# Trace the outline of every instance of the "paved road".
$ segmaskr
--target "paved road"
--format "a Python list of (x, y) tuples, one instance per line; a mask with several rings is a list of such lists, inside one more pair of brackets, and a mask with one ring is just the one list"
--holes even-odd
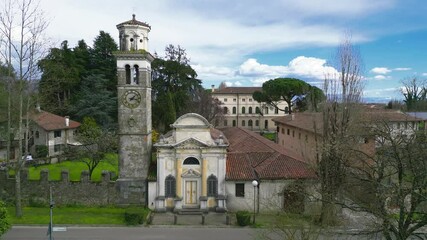
[[(147, 240), (161, 240), (165, 239), (186, 240), (190, 239), (215, 240), (219, 239), (223, 240), (250, 239), (254, 239), (256, 233), (253, 229), (247, 228), (223, 228), (201, 227), (182, 227), (178, 226), (176, 227), (67, 227), (67, 231), (63, 232), (54, 232), (53, 239), (58, 240), (75, 240), (79, 239), (94, 240), (115, 240), (119, 239), (134, 240), (138, 240), (142, 239)], [(48, 239), (47, 232), (47, 227), (37, 227), (15, 226), (1, 239), (8, 240), (44, 240)]]

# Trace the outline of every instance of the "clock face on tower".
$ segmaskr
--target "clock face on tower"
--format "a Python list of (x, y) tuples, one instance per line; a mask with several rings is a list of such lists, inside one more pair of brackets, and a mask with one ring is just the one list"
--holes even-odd
[(130, 108), (134, 108), (138, 107), (141, 101), (141, 96), (139, 92), (135, 90), (127, 90), (122, 96), (122, 102), (126, 107)]

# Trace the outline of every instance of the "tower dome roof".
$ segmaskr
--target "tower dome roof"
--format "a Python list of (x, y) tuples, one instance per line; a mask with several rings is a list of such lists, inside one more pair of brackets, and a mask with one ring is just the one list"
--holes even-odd
[(132, 19), (116, 25), (117, 28), (119, 28), (125, 25), (137, 25), (146, 27), (150, 29), (151, 31), (151, 26), (144, 22), (143, 22), (136, 20), (135, 15), (134, 13), (132, 16)]

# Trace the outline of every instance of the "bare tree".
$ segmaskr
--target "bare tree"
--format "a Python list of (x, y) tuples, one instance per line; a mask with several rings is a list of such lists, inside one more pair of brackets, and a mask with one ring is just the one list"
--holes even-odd
[[(22, 136), (29, 137), (28, 130), (23, 124), (23, 119), (24, 111), (28, 112), (29, 104), (27, 100), (31, 84), (31, 80), (33, 80), (36, 72), (36, 63), (41, 57), (43, 53), (43, 45), (44, 37), (43, 33), (47, 27), (47, 22), (44, 17), (43, 13), (39, 8), (39, 2), (31, 0), (5, 0), (3, 9), (0, 13), (0, 32), (4, 42), (2, 52), (2, 56), (11, 70), (13, 65), (16, 69), (16, 76), (9, 86), (17, 87), (17, 109), (18, 117), (17, 121), (12, 121), (12, 95), (9, 99), (8, 122), (8, 131), (13, 128), (13, 123), (17, 124), (15, 133), (18, 137), (18, 152), (17, 161), (15, 165), (15, 204), (16, 216), (22, 216), (21, 195), (20, 171), (25, 162), (24, 159), (28, 153), (28, 146), (25, 146), (25, 153), (23, 153), (24, 146), (21, 140)], [(8, 136), (8, 152), (10, 150), (10, 133)], [(28, 145), (27, 139), (23, 142)], [(27, 127), (29, 122), (26, 121)], [(10, 156), (8, 154), (8, 161)]]
[(363, 127), (375, 140), (375, 154), (370, 154), (365, 151), (354, 150), (353, 154), (358, 156), (356, 164), (350, 165), (346, 189), (352, 189), (347, 192), (349, 202), (346, 207), (356, 211), (366, 212), (374, 216), (378, 221), (376, 226), (379, 232), (382, 232), (385, 238), (402, 240), (417, 236), (421, 239), (425, 239), (425, 235), (419, 235), (416, 231), (427, 225), (427, 163), (425, 159), (427, 152), (426, 144), (427, 136), (424, 129), (419, 130), (416, 122), (408, 123), (408, 129), (397, 129), (390, 123), (380, 118)]
[(401, 81), (403, 85), (402, 89), (401, 87), (401, 92), (405, 99), (404, 100), (406, 107), (408, 111), (421, 110), (426, 110), (427, 108), (427, 86), (425, 81), (421, 80), (416, 77), (411, 77), (413, 78), (407, 78)]
[(337, 216), (336, 207), (345, 177), (345, 167), (349, 158), (351, 149), (354, 144), (354, 140), (352, 132), (355, 120), (358, 119), (358, 109), (361, 98), (363, 88), (362, 77), (363, 68), (362, 61), (359, 51), (352, 44), (350, 37), (346, 37), (338, 48), (334, 58), (334, 67), (338, 70), (338, 74), (326, 76), (324, 84), (324, 92), (326, 96), (323, 111), (323, 130), (319, 148), (320, 152), (318, 162), (319, 171), (321, 183), (321, 190), (322, 204), (320, 221), (324, 225), (334, 224)]

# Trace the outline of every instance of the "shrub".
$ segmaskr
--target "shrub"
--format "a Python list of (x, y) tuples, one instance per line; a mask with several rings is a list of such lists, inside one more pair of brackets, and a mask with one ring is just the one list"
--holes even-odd
[(7, 213), (7, 211), (5, 205), (1, 200), (0, 203), (0, 237), (9, 230), (11, 226), (9, 220)]
[(39, 197), (33, 196), (29, 198), (29, 206), (32, 207), (45, 207), (49, 206), (49, 203), (47, 199)]
[(250, 224), (251, 217), (251, 213), (247, 211), (238, 211), (237, 213), (236, 211), (236, 216), (237, 222), (239, 226), (246, 226)]
[(36, 157), (39, 158), (43, 158), (48, 156), (49, 151), (48, 146), (44, 145), (36, 145)]
[(139, 225), (143, 224), (144, 218), (144, 214), (142, 213), (133, 213), (125, 212), (124, 215), (125, 224), (128, 225)]

